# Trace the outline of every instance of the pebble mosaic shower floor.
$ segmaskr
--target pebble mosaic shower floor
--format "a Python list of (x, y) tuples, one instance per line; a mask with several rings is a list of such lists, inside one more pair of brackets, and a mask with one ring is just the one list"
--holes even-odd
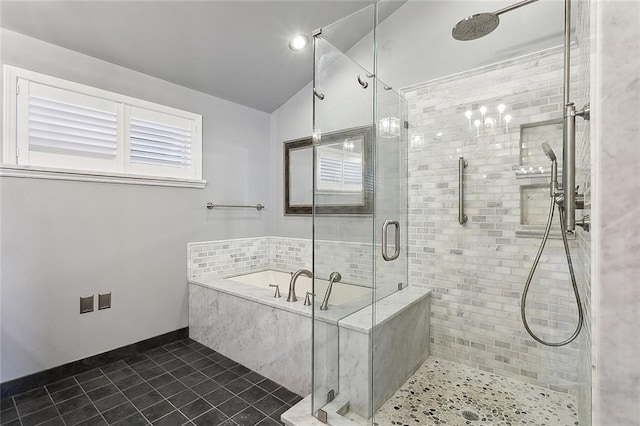
[(574, 397), (529, 384), (436, 358), (429, 358), (379, 410), (375, 415), (376, 424), (381, 426), (394, 425), (485, 425), (501, 426), (506, 425), (567, 426), (578, 425), (575, 401)]

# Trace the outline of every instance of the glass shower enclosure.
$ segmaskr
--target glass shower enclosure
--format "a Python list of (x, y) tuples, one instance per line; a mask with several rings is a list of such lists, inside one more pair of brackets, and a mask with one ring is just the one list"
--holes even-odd
[[(521, 322), (521, 296), (546, 224), (550, 194), (550, 163), (541, 147), (545, 142), (560, 156), (563, 149), (563, 76), (562, 3), (538, 2), (511, 15), (515, 31), (504, 25), (495, 38), (463, 43), (450, 38), (451, 27), (461, 18), (479, 10), (470, 2), (399, 2), (380, 1), (314, 33), (313, 174), (313, 299), (312, 415), (329, 424), (338, 424), (338, 415), (355, 415), (369, 423), (389, 423), (389, 398), (402, 399), (405, 381), (431, 356), (428, 362), (451, 361), (453, 373), (470, 366), (477, 375), (491, 374), (494, 380), (512, 379), (510, 394), (525, 401), (543, 394), (554, 404), (553, 415), (590, 424), (590, 233), (577, 230), (569, 243), (586, 314), (584, 330), (576, 341), (562, 347), (543, 346), (528, 335)], [(550, 341), (561, 341), (576, 329), (577, 314), (559, 227), (555, 225), (535, 276), (526, 311), (536, 332)], [(574, 66), (568, 69), (573, 82), (571, 98), (578, 106), (589, 102), (589, 1), (575, 3), (575, 44), (569, 45)], [(427, 23), (439, 48), (448, 50), (449, 68), (428, 67), (417, 58), (429, 51), (412, 37)], [(578, 178), (588, 200), (590, 184), (588, 123), (578, 122)], [(484, 410), (469, 399), (442, 410), (441, 417), (461, 422), (467, 413)], [(535, 418), (494, 401), (490, 407), (524, 418)], [(539, 26), (547, 19), (552, 36), (539, 38)], [(404, 79), (401, 91), (386, 74)], [(424, 390), (421, 397), (435, 397)]]
[[(369, 420), (374, 412), (406, 379), (409, 374), (395, 371), (393, 364), (408, 364), (404, 352), (395, 358), (386, 355), (405, 338), (389, 328), (399, 326), (389, 319), (397, 314), (389, 306), (408, 285), (407, 244), (407, 103), (395, 90), (376, 75), (375, 32), (382, 5), (377, 3), (316, 32), (314, 36), (314, 173), (313, 257), (315, 302), (313, 312), (313, 368), (312, 415), (331, 424), (331, 417), (348, 403), (349, 411)], [(428, 344), (428, 329), (422, 331), (425, 335), (417, 336), (423, 346)], [(426, 356), (426, 352), (413, 362), (415, 369)], [(389, 345), (388, 350), (378, 351), (375, 347)]]

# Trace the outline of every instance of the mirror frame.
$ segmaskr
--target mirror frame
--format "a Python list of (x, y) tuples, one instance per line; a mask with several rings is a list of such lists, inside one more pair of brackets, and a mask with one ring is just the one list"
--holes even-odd
[[(330, 205), (316, 207), (316, 214), (325, 215), (369, 215), (373, 213), (373, 190), (372, 186), (373, 172), (372, 149), (372, 136), (373, 130), (371, 126), (361, 127), (322, 134), (318, 146), (331, 144), (346, 138), (352, 138), (363, 137), (363, 204)], [(306, 147), (314, 148), (312, 136), (284, 142), (284, 215), (311, 215), (313, 211), (312, 205), (290, 205), (290, 151)], [(367, 182), (371, 183), (369, 188)]]

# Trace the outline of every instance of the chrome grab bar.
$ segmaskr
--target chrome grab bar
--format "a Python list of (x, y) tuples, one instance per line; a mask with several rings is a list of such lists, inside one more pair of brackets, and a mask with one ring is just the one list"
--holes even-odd
[(265, 206), (261, 204), (253, 205), (229, 205), (213, 204), (212, 202), (208, 202), (206, 205), (207, 209), (212, 210), (210, 209), (217, 208), (254, 208), (258, 210), (259, 211), (265, 208)]
[(459, 211), (458, 220), (461, 225), (467, 223), (468, 217), (464, 213), (464, 187), (463, 183), (464, 175), (464, 168), (468, 167), (468, 162), (464, 160), (464, 157), (460, 157), (459, 160)]
[[(400, 254), (400, 229), (399, 222), (394, 220), (386, 220), (382, 226), (382, 256), (385, 261), (390, 261), (394, 260), (398, 258)], [(389, 256), (387, 250), (387, 238), (388, 228), (391, 224), (395, 226), (395, 247), (393, 255)]]

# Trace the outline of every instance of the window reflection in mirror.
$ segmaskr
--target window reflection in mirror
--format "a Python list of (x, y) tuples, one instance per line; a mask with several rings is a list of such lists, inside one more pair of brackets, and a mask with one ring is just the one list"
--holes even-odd
[[(371, 127), (364, 127), (320, 135), (316, 144), (316, 214), (371, 214), (372, 198)], [(313, 142), (311, 137), (285, 142), (285, 215), (311, 215), (313, 196)]]

